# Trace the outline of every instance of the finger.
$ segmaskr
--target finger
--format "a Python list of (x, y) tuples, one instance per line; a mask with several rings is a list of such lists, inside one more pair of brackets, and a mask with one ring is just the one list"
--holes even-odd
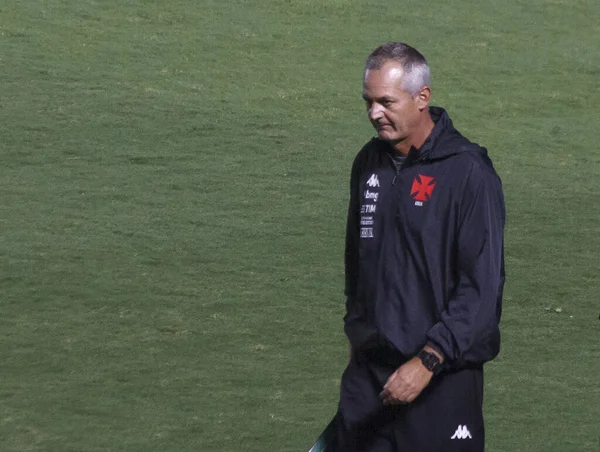
[(388, 387), (394, 383), (397, 378), (398, 374), (398, 371), (395, 371), (389, 376), (384, 386), (384, 387)]
[(398, 373), (397, 371), (393, 373), (388, 377), (388, 378), (385, 385), (383, 386), (388, 386), (392, 384), (398, 377)]
[(390, 378), (390, 381), (384, 385), (383, 390), (386, 391), (391, 394), (398, 394), (403, 389), (403, 385), (401, 380), (394, 379), (392, 382)]
[(391, 397), (387, 397), (383, 400), (383, 404), (387, 406), (392, 405), (396, 403), (394, 399)]
[(383, 401), (384, 405), (404, 405), (408, 403), (409, 402), (396, 398), (392, 397), (388, 397)]
[(389, 392), (393, 392), (397, 387), (399, 383), (395, 378), (390, 377), (387, 382), (383, 387), (383, 389), (388, 391)]
[(406, 395), (397, 391), (391, 392), (393, 391), (381, 391), (383, 392), (379, 395), (381, 396), (381, 400), (385, 402), (387, 404), (395, 404), (402, 403), (406, 400)]

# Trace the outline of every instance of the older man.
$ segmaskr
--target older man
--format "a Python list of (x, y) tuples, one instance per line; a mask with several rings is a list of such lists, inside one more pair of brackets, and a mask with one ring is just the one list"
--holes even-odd
[(443, 109), (429, 106), (431, 94), (429, 70), (426, 60), (417, 50), (403, 43), (388, 43), (376, 49), (367, 59), (363, 83), (363, 95), (369, 119), (378, 133), (357, 155), (351, 173), (351, 192), (347, 226), (346, 253), (346, 303), (345, 330), (351, 346), (350, 361), (342, 377), (339, 410), (339, 441), (343, 451), (377, 452), (400, 451), (421, 452), (484, 451), (483, 395), (483, 364), (498, 355), (500, 342), (499, 325), (504, 274), (503, 251), (504, 204), (501, 183), (484, 148), (469, 141), (458, 132)]

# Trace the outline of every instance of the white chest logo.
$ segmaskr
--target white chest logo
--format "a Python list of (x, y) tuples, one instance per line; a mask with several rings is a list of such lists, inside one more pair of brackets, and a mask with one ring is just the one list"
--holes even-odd
[(458, 427), (451, 439), (472, 439), (472, 437), (466, 425), (458, 425)]
[(366, 184), (371, 187), (378, 187), (380, 186), (378, 177), (376, 174), (372, 174)]

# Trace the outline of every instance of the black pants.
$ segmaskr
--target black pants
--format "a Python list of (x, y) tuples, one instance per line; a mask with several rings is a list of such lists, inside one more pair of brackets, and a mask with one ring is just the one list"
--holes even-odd
[(484, 452), (484, 426), (482, 410), (483, 390), (483, 369), (473, 368), (452, 372), (443, 372), (433, 378), (428, 386), (412, 403), (405, 405), (384, 406), (379, 398), (383, 385), (400, 364), (379, 351), (354, 354), (342, 377), (338, 420), (340, 452)]

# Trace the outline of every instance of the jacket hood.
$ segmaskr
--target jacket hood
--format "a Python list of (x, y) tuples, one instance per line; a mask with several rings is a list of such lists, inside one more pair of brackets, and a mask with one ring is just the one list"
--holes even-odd
[(413, 149), (418, 155), (418, 160), (435, 160), (445, 158), (458, 153), (467, 151), (487, 153), (487, 151), (476, 143), (472, 143), (455, 129), (452, 122), (444, 108), (429, 106), (429, 112), (435, 125), (433, 130), (423, 144), (420, 149)]

